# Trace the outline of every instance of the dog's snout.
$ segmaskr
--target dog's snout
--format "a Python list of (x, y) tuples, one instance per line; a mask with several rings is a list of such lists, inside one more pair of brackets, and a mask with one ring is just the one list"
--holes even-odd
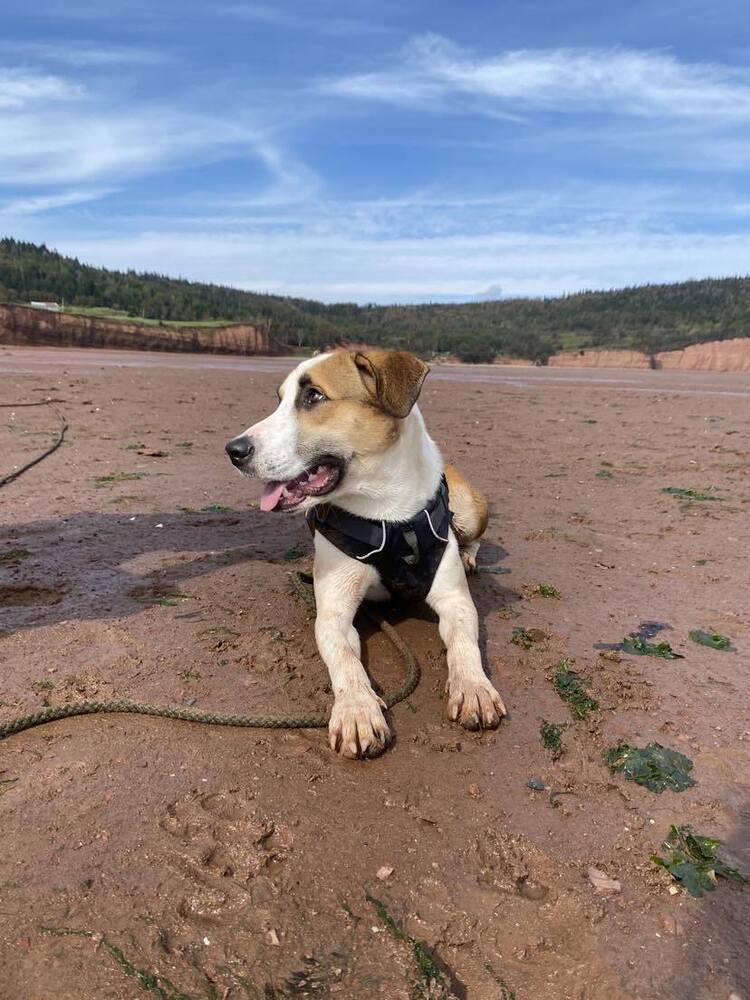
[(254, 451), (254, 447), (250, 438), (245, 435), (241, 435), (236, 437), (228, 442), (225, 449), (230, 459), (234, 465), (238, 467), (252, 457)]

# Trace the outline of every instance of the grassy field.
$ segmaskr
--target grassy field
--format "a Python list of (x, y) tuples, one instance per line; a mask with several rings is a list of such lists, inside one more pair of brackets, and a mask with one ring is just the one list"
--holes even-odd
[(158, 326), (174, 328), (216, 328), (238, 323), (235, 321), (218, 319), (203, 321), (174, 321), (168, 320), (162, 321), (151, 318), (129, 314), (121, 310), (112, 309), (105, 307), (93, 307), (74, 306), (64, 307), (61, 311), (68, 315), (78, 315), (116, 321), (135, 323), (147, 326)]
[(560, 350), (565, 351), (581, 350), (591, 346), (591, 338), (587, 334), (565, 331), (560, 334)]

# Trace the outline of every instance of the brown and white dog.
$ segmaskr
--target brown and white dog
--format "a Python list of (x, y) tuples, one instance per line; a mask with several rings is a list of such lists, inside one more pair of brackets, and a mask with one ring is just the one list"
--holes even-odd
[[(425, 601), (439, 616), (439, 630), (447, 650), (448, 716), (468, 729), (495, 728), (506, 711), (503, 702), (483, 670), (478, 643), (478, 617), (466, 581), (466, 569), (473, 569), (488, 515), (486, 500), (450, 465), (445, 466), (439, 450), (429, 435), (416, 402), (429, 367), (409, 352), (372, 350), (365, 354), (337, 350), (303, 361), (281, 383), (277, 410), (229, 442), (225, 450), (242, 474), (263, 479), (262, 511), (305, 511), (323, 502), (372, 521), (403, 522), (415, 517), (435, 495), (445, 474), (454, 518), (445, 550)], [(383, 703), (374, 691), (360, 659), (360, 638), (352, 622), (363, 600), (383, 600), (389, 596), (375, 567), (353, 559), (315, 531), (314, 583), (317, 611), (315, 630), (318, 649), (329, 671), (335, 701), (329, 722), (330, 746), (346, 757), (375, 756), (391, 742)]]

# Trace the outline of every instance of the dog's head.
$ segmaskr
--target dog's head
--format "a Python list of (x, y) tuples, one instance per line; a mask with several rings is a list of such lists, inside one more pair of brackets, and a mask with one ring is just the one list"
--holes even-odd
[(409, 352), (377, 350), (360, 353), (338, 350), (304, 361), (288, 375), (278, 390), (279, 404), (275, 412), (230, 441), (225, 448), (231, 461), (244, 474), (265, 480), (260, 509), (287, 511), (306, 508), (351, 488), (366, 470), (368, 461), (387, 450), (399, 437), (404, 419), (412, 412), (429, 367)]

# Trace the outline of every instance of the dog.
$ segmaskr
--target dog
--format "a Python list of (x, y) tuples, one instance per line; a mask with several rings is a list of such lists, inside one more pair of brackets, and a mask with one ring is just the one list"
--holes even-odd
[(278, 390), (279, 403), (275, 411), (231, 440), (225, 447), (231, 461), (242, 474), (262, 480), (261, 511), (304, 512), (314, 536), (314, 587), (317, 609), (315, 632), (319, 652), (329, 671), (334, 700), (329, 725), (330, 748), (348, 758), (374, 757), (392, 741), (382, 701), (373, 689), (360, 658), (360, 639), (353, 622), (362, 600), (386, 600), (395, 592), (412, 599), (423, 599), (439, 618), (439, 632), (446, 647), (448, 717), (470, 730), (497, 727), (507, 709), (483, 670), (478, 642), (478, 616), (468, 588), (466, 572), (475, 570), (479, 541), (488, 524), (487, 500), (451, 465), (445, 465), (438, 447), (429, 435), (417, 401), (429, 367), (410, 352), (373, 349), (364, 353), (338, 349), (304, 360), (284, 380)]

